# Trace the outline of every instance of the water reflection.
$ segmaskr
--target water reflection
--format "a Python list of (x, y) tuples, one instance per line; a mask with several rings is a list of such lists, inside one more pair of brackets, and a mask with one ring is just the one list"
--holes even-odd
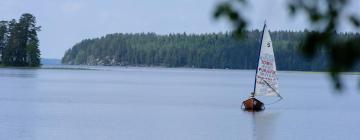
[(270, 106), (264, 111), (255, 113), (240, 111), (239, 106), (239, 96), (247, 97), (247, 95), (239, 95), (238, 91), (251, 91), (253, 83), (235, 85), (240, 81), (253, 81), (252, 71), (200, 70), (184, 69), (132, 68), (104, 71), (48, 69), (0, 69), (0, 140), (14, 139), (29, 140), (35, 139), (39, 140), (90, 139), (147, 139), (151, 140), (174, 139), (190, 139), (237, 140), (241, 139), (272, 140), (335, 139), (357, 139), (360, 131), (360, 112), (357, 106), (360, 98), (355, 86), (359, 77), (350, 75), (345, 78), (351, 88), (342, 97), (333, 97), (330, 93), (331, 85), (321, 84), (328, 82), (326, 75), (314, 74), (280, 72), (282, 83), (281, 91), (286, 98), (281, 102)]
[(8, 77), (23, 78), (36, 78), (37, 76), (37, 71), (39, 70), (35, 69), (10, 69), (4, 68), (2, 69), (1, 69), (0, 73), (0, 77), (4, 78)]
[(279, 113), (275, 112), (269, 112), (264, 111), (260, 112), (249, 112), (247, 113), (251, 116), (252, 124), (252, 129), (253, 135), (252, 135), (254, 140), (270, 140), (275, 139), (274, 136), (275, 132), (276, 134), (275, 124), (277, 119), (279, 115)]
[(34, 127), (36, 124), (36, 120), (37, 118), (34, 103), (27, 102), (36, 98), (33, 93), (35, 93), (36, 84), (36, 79), (38, 76), (38, 69), (27, 69), (5, 68), (1, 68), (0, 71), (1, 90), (0, 95), (0, 116), (1, 120), (0, 123), (2, 128), (0, 131), (0, 139), (14, 139), (31, 140), (35, 139)]

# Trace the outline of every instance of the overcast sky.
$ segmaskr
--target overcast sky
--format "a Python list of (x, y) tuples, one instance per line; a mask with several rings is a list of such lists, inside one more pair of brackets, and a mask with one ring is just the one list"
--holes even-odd
[[(161, 34), (184, 32), (191, 33), (202, 33), (226, 31), (231, 29), (227, 22), (223, 21), (216, 21), (211, 17), (215, 6), (220, 0), (0, 0), (0, 20), (9, 20), (13, 18), (18, 19), (22, 13), (30, 13), (37, 17), (38, 25), (42, 26), (42, 30), (39, 35), (42, 58), (61, 58), (66, 50), (70, 48), (75, 44), (86, 38), (90, 38), (99, 37), (111, 33), (123, 32), (124, 33), (153, 32)], [(250, 6), (245, 9), (247, 16), (251, 23), (250, 29), (261, 29), (265, 18), (267, 21), (268, 25), (271, 30), (302, 30), (308, 26), (302, 16), (295, 19), (289, 18), (286, 6), (286, 0), (252, 0)], [(360, 6), (359, 0), (352, 4), (350, 9), (357, 10)], [(351, 27), (345, 26), (341, 28), (345, 31), (351, 30)]]

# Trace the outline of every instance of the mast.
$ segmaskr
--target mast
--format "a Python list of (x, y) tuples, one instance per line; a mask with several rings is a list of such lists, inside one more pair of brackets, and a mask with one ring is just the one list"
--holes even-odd
[(252, 95), (253, 96), (255, 95), (256, 85), (257, 77), (259, 62), (261, 50), (262, 46), (261, 48), (262, 45), (264, 32), (265, 32), (266, 24), (266, 20), (265, 20), (263, 29), (262, 33), (259, 47), (258, 56), (256, 70), (254, 84), (254, 89)]

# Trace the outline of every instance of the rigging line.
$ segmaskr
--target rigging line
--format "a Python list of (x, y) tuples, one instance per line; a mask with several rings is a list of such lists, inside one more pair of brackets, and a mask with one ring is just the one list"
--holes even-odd
[(262, 78), (261, 78), (266, 84), (269, 88), (270, 88), (276, 93), (279, 98), (283, 99), (283, 97), (270, 85), (267, 81)]
[(282, 100), (284, 98), (279, 98), (279, 99), (273, 102), (265, 104), (265, 105), (269, 105), (274, 104)]
[(266, 80), (262, 79), (267, 85), (268, 86), (278, 95), (279, 99), (273, 102), (266, 104), (264, 105), (269, 105), (274, 104), (282, 100), (284, 98), (272, 87)]

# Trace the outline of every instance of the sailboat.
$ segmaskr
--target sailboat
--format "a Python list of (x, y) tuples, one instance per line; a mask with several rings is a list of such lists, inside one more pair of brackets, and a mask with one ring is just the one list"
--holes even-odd
[(257, 67), (255, 77), (254, 89), (250, 96), (247, 100), (243, 101), (243, 108), (248, 111), (260, 111), (265, 109), (265, 107), (264, 103), (254, 97), (257, 96), (270, 96), (279, 97), (278, 101), (282, 99), (280, 95), (278, 90), (279, 86), (276, 68), (276, 66), (273, 48), (271, 39), (269, 31), (265, 22), (263, 29), (261, 40)]

